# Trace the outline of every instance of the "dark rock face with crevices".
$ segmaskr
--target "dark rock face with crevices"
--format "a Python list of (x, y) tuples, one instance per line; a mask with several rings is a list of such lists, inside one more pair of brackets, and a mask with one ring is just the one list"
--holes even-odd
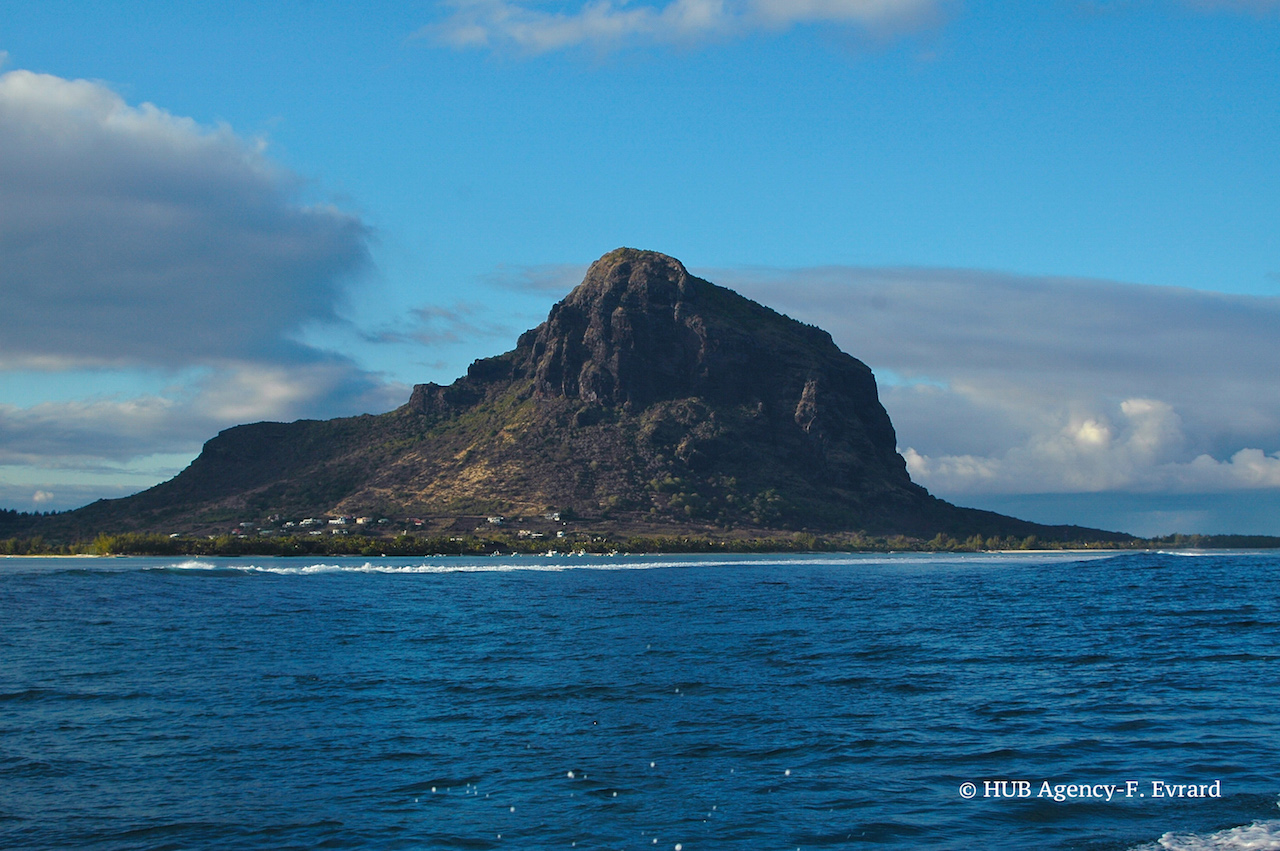
[(454, 384), (418, 384), (406, 406), (382, 415), (286, 424), (260, 423), (226, 430), (206, 444), (203, 454), (175, 479), (124, 500), (102, 501), (77, 512), (81, 520), (104, 527), (167, 529), (231, 516), (540, 514), (546, 512), (652, 528), (688, 527), (834, 530), (912, 534), (1053, 535), (1088, 540), (1090, 530), (1042, 526), (944, 503), (911, 482), (870, 369), (835, 346), (830, 335), (689, 274), (679, 261), (660, 253), (623, 248), (606, 254), (591, 266), (582, 284), (552, 308), (546, 322), (523, 334), (512, 352), (477, 361)]
[[(690, 423), (676, 446), (676, 459), (708, 461), (736, 455), (735, 478), (759, 479), (751, 472), (761, 468), (812, 486), (818, 499), (855, 500), (871, 492), (909, 502), (924, 495), (909, 479), (889, 418), (879, 401), (873, 374), (863, 363), (840, 351), (826, 332), (784, 317), (735, 293), (690, 275), (678, 260), (658, 253), (619, 249), (592, 265), (582, 284), (552, 310), (546, 323), (522, 336), (514, 361), (518, 371), (532, 378), (534, 395), (614, 408), (634, 414), (685, 399), (706, 408), (705, 415)], [(759, 490), (771, 483), (757, 480)], [(740, 463), (755, 454), (749, 465)]]

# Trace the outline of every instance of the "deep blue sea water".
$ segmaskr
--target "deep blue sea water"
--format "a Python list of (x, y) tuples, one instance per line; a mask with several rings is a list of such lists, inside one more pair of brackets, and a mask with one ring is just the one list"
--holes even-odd
[[(183, 849), (384, 848), (427, 849), (1009, 849), (1280, 849), (1280, 554), (1245, 552), (1221, 554), (1078, 554), (713, 557), (530, 557), (402, 559), (0, 559), (0, 848)], [(1154, 797), (1154, 781), (1218, 789), (1221, 797)], [(1105, 797), (1041, 796), (1047, 783)]]

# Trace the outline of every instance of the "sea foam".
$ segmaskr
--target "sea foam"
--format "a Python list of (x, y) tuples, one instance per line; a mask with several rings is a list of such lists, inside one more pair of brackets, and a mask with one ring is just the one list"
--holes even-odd
[(1280, 821), (1268, 820), (1206, 834), (1184, 834), (1166, 833), (1153, 843), (1138, 846), (1132, 851), (1280, 851)]
[(841, 567), (978, 565), (995, 567), (1036, 563), (1098, 561), (1117, 557), (1113, 552), (1088, 553), (987, 553), (971, 554), (915, 553), (887, 554), (812, 554), (780, 556), (656, 556), (649, 554), (617, 554), (608, 556), (582, 553), (559, 553), (550, 555), (432, 556), (411, 558), (399, 557), (372, 560), (338, 559), (312, 561), (291, 557), (274, 560), (236, 559), (192, 559), (166, 564), (147, 564), (141, 569), (154, 570), (265, 573), (292, 576), (335, 573), (421, 574), (509, 572), (513, 571), (552, 572), (571, 570), (603, 570), (700, 569), (734, 567), (784, 567), (798, 565)]

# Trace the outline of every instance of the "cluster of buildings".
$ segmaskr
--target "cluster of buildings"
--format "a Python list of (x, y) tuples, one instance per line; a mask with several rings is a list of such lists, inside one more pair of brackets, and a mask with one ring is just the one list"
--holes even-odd
[(311, 517), (296, 521), (291, 520), (281, 522), (280, 515), (274, 515), (267, 519), (270, 526), (263, 526), (259, 523), (250, 521), (240, 522), (237, 527), (231, 530), (232, 535), (243, 537), (249, 535), (270, 536), (280, 534), (294, 534), (305, 532), (310, 535), (322, 535), (326, 533), (337, 535), (349, 534), (351, 527), (370, 527), (391, 523), (387, 518), (378, 519), (368, 516), (355, 517), (344, 515), (331, 518), (327, 517), (321, 518)]
[[(265, 524), (261, 521), (242, 521), (229, 532), (236, 537), (289, 535), (306, 534), (314, 536), (351, 534), (353, 528), (360, 534), (376, 534), (383, 531), (386, 526), (394, 523), (396, 528), (420, 529), (429, 523), (421, 518), (411, 517), (396, 521), (386, 518), (344, 515), (333, 517), (309, 517), (299, 520), (284, 520), (279, 514), (268, 517)], [(550, 532), (525, 529), (519, 529), (516, 534), (521, 539), (549, 537)], [(507, 524), (506, 516), (496, 514), (485, 517), (488, 526), (501, 527)], [(541, 515), (542, 521), (561, 522), (561, 512), (549, 511)], [(556, 538), (564, 538), (566, 534), (564, 530), (555, 531)]]

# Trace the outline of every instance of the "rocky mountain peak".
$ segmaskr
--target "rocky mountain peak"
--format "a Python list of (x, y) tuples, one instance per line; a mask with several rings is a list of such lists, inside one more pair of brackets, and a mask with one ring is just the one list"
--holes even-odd
[(873, 375), (864, 364), (840, 350), (825, 331), (791, 319), (734, 292), (691, 275), (679, 260), (657, 252), (618, 248), (592, 263), (582, 283), (551, 309), (546, 321), (522, 335), (514, 352), (474, 363), (465, 377), (449, 387), (418, 385), (408, 407), (428, 414), (449, 415), (479, 401), (495, 388), (514, 380), (529, 380), (533, 396), (603, 409), (620, 408), (636, 414), (655, 405), (693, 399), (717, 409), (751, 411), (756, 425), (773, 433), (771, 440), (799, 440), (826, 457), (852, 440), (861, 444), (857, 451), (846, 453), (856, 464), (883, 464), (901, 481), (907, 480), (892, 426), (879, 400)]
[(520, 340), (527, 347), (536, 393), (542, 396), (564, 396), (604, 405), (626, 404), (645, 405), (674, 391), (685, 395), (704, 366), (707, 337), (704, 323), (689, 308), (699, 286), (713, 286), (691, 276), (678, 260), (659, 253), (623, 248), (610, 252), (592, 264), (582, 283), (552, 309), (547, 321)]
[(692, 277), (679, 260), (661, 253), (623, 247), (607, 253), (591, 265), (583, 281), (565, 299), (563, 304), (611, 311), (618, 308), (648, 310), (659, 308), (673, 308), (690, 294)]

